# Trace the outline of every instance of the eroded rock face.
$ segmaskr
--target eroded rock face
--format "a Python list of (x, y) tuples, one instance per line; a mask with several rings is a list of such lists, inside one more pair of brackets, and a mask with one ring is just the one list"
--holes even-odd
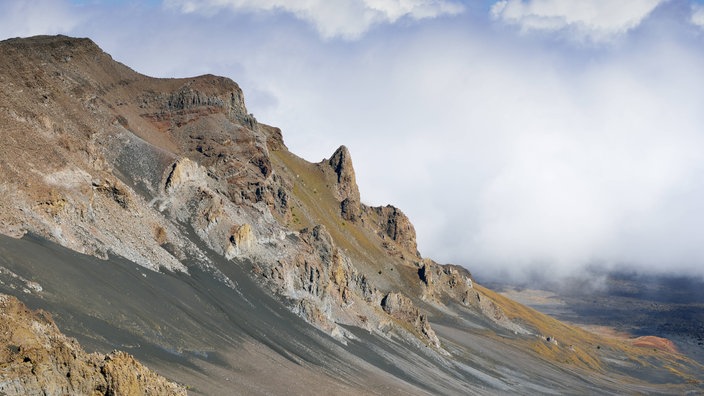
[(336, 184), (333, 190), (336, 197), (340, 202), (340, 212), (342, 217), (347, 220), (355, 222), (360, 218), (361, 210), (360, 194), (356, 182), (355, 174), (349, 150), (343, 145), (338, 148), (327, 162), (334, 172), (336, 179)]
[(210, 175), (220, 182), (229, 199), (236, 204), (242, 204), (263, 202), (285, 218), (289, 214), (288, 199), (292, 185), (274, 173), (268, 147), (270, 142), (274, 148), (283, 147), (283, 141), (275, 128), (259, 126), (254, 117), (248, 114), (240, 88), (231, 80), (213, 76), (204, 76), (186, 82), (181, 88), (168, 95), (157, 95), (149, 99), (151, 113), (143, 116), (154, 126), (162, 128), (174, 141), (183, 155), (211, 170)]
[(333, 335), (340, 336), (344, 333), (335, 322), (341, 320), (341, 312), (351, 301), (349, 288), (351, 269), (350, 264), (335, 245), (333, 239), (325, 227), (319, 225), (311, 229), (303, 229), (300, 234), (300, 241), (306, 244), (307, 248), (290, 260), (279, 261), (277, 266), (271, 269), (269, 278), (287, 297), (299, 300), (298, 306), (294, 307), (294, 311), (299, 313), (319, 328)]
[(420, 279), (423, 287), (423, 296), (427, 299), (433, 299), (439, 301), (443, 299), (449, 299), (460, 302), (465, 305), (472, 305), (477, 306), (478, 302), (477, 295), (473, 288), (473, 283), (470, 272), (462, 267), (451, 265), (440, 265), (429, 259), (424, 259), (418, 273)]
[[(391, 254), (410, 259), (415, 259), (420, 257), (417, 246), (415, 229), (406, 215), (399, 209), (391, 205), (381, 207), (364, 207), (364, 209), (370, 216), (370, 225), (385, 241), (384, 246)], [(409, 254), (411, 257), (404, 257)]]
[(259, 123), (259, 128), (266, 136), (267, 146), (270, 152), (282, 150), (287, 149), (284, 143), (282, 132), (280, 128), (275, 127), (264, 124)]
[(359, 200), (359, 192), (357, 187), (355, 174), (350, 153), (348, 149), (343, 145), (336, 150), (328, 161), (329, 166), (333, 169), (337, 177), (337, 196), (340, 201), (348, 198)]
[(172, 112), (181, 112), (186, 113), (211, 107), (222, 108), (228, 116), (239, 121), (244, 125), (250, 128), (254, 128), (256, 124), (256, 120), (252, 115), (248, 113), (245, 104), (243, 93), (237, 84), (227, 78), (209, 75), (206, 75), (199, 79), (195, 79), (181, 87), (179, 90), (170, 94), (165, 101), (165, 109)]
[(204, 172), (201, 171), (196, 163), (187, 158), (181, 158), (172, 165), (165, 182), (165, 188), (167, 192), (171, 192), (179, 186), (190, 181), (194, 181), (204, 176)]
[(422, 314), (409, 298), (400, 293), (390, 292), (381, 300), (381, 306), (383, 310), (396, 319), (406, 323), (412, 326), (413, 330), (422, 335), (429, 343), (437, 348), (440, 348), (440, 342), (435, 333), (432, 329), (427, 319), (426, 315)]
[(268, 266), (264, 260), (257, 260), (254, 272), (260, 276), (275, 290), (287, 298), (296, 301), (292, 309), (318, 328), (336, 337), (342, 341), (353, 336), (343, 329), (339, 324), (352, 325), (384, 333), (393, 332), (407, 337), (420, 339), (428, 345), (440, 349), (441, 345), (426, 317), (409, 298), (397, 293), (383, 293), (368, 276), (357, 271), (354, 267), (353, 262), (336, 244), (332, 236), (324, 226), (318, 225), (312, 228), (300, 230), (298, 237), (299, 246), (291, 256), (282, 256), (274, 266)]
[(146, 368), (131, 356), (122, 352), (114, 352), (107, 355), (86, 353), (75, 340), (64, 336), (46, 313), (30, 311), (14, 297), (0, 294), (0, 394), (9, 396), (18, 395), (141, 395), (149, 394), (158, 395), (186, 395), (185, 388), (169, 381)]

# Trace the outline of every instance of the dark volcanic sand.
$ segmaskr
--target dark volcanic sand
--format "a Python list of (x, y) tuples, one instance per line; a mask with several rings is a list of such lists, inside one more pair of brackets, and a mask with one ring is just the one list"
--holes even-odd
[[(196, 265), (189, 265), (190, 275), (178, 273), (154, 273), (124, 259), (114, 258), (105, 261), (76, 253), (41, 239), (29, 237), (19, 240), (0, 236), (0, 291), (17, 296), (33, 309), (40, 308), (50, 311), (62, 331), (78, 339), (87, 350), (109, 351), (115, 349), (125, 350), (167, 377), (189, 386), (191, 394), (498, 394), (559, 394), (659, 392), (679, 394), (684, 388), (658, 388), (622, 382), (549, 363), (495, 338), (485, 336), (486, 332), (503, 333), (484, 318), (469, 314), (435, 321), (434, 326), (445, 347), (454, 357), (448, 360), (424, 346), (403, 341), (397, 337), (383, 338), (358, 328), (348, 328), (358, 338), (345, 345), (314, 329), (262, 290), (248, 275), (250, 264), (230, 262), (211, 254), (214, 265), (237, 285), (235, 291)], [(43, 291), (24, 292), (24, 281), (12, 276), (7, 270), (25, 279), (39, 283)]]

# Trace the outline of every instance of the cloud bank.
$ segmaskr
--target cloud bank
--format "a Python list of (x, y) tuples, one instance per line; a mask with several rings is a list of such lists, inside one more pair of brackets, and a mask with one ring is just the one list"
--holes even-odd
[(607, 41), (625, 33), (639, 25), (663, 0), (640, 0), (624, 1), (602, 0), (503, 0), (497, 2), (492, 6), (491, 13), (494, 18), (508, 24), (517, 26), (524, 31), (545, 31), (552, 32), (568, 30), (577, 38), (598, 42)]
[(185, 13), (197, 12), (211, 14), (221, 10), (229, 10), (235, 12), (284, 12), (292, 14), (297, 18), (313, 25), (323, 38), (329, 39), (338, 37), (351, 40), (358, 39), (374, 25), (395, 23), (402, 18), (408, 18), (418, 20), (437, 17), (443, 15), (455, 15), (460, 13), (465, 9), (460, 3), (443, 0), (311, 0), (301, 1), (279, 0), (165, 0), (166, 7), (175, 8)]

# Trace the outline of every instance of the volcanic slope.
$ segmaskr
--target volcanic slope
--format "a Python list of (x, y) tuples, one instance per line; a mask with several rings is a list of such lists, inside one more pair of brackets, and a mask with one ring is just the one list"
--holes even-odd
[(476, 285), (465, 268), (438, 264), (418, 254), (413, 226), (403, 212), (393, 206), (373, 207), (362, 204), (349, 151), (343, 146), (319, 163), (310, 163), (288, 152), (279, 129), (259, 123), (246, 109), (241, 89), (230, 79), (210, 75), (178, 79), (157, 79), (144, 76), (113, 60), (88, 39), (43, 36), (0, 41), (0, 195), (0, 291), (16, 296), (31, 307), (50, 311), (59, 327), (90, 350), (106, 352), (116, 348), (128, 351), (161, 374), (189, 387), (192, 394), (300, 394), (307, 393), (374, 394), (617, 393), (702, 391), (702, 367), (676, 353), (635, 347), (627, 342), (604, 338), (563, 324)]

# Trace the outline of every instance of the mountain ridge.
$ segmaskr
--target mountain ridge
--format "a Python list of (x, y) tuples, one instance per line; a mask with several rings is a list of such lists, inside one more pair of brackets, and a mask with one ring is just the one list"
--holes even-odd
[[(191, 78), (159, 79), (144, 76), (113, 60), (90, 40), (49, 36), (0, 41), (0, 123), (6, 143), (0, 157), (0, 190), (7, 199), (0, 203), (0, 233), (16, 237), (29, 234), (81, 253), (88, 272), (90, 256), (114, 264), (114, 257), (128, 260), (121, 275), (102, 268), (120, 279), (136, 277), (143, 288), (167, 299), (169, 287), (180, 290), (176, 302), (163, 303), (184, 317), (195, 316), (221, 330), (208, 331), (202, 344), (175, 329), (166, 338), (159, 329), (177, 325), (174, 318), (163, 317), (156, 307), (142, 308), (128, 296), (112, 297), (142, 313), (138, 319), (114, 306), (121, 316), (100, 319), (101, 325), (166, 350), (184, 350), (173, 359), (220, 372), (228, 366), (197, 357), (213, 354), (235, 366), (231, 356), (217, 355), (219, 341), (235, 349), (263, 348), (296, 363), (308, 347), (285, 340), (285, 335), (268, 329), (284, 348), (238, 323), (237, 317), (261, 317), (261, 329), (288, 324), (312, 345), (321, 345), (326, 357), (305, 371), (314, 378), (329, 378), (331, 373), (319, 367), (327, 358), (349, 368), (342, 380), (329, 380), (353, 394), (353, 389), (372, 391), (350, 375), (354, 367), (363, 367), (367, 377), (412, 393), (490, 393), (497, 390), (527, 391), (558, 385), (552, 380), (516, 381), (521, 366), (559, 367), (568, 371), (568, 386), (616, 391), (662, 388), (634, 374), (630, 367), (648, 367), (649, 372), (659, 372), (654, 362), (664, 359), (682, 374), (665, 376), (668, 389), (684, 390), (699, 366), (673, 353), (662, 357), (581, 332), (541, 316), (475, 284), (467, 269), (436, 263), (418, 253), (413, 225), (401, 210), (392, 206), (370, 207), (361, 203), (350, 153), (344, 145), (318, 164), (308, 162), (287, 151), (280, 129), (260, 123), (247, 110), (241, 88), (231, 79), (209, 75)], [(522, 352), (520, 364), (473, 356), (464, 336), (506, 353)], [(28, 292), (36, 306), (47, 304), (61, 310), (66, 291)], [(76, 298), (70, 315), (84, 315), (87, 321), (103, 315), (91, 303)], [(201, 377), (190, 373), (204, 392), (228, 389), (225, 381), (206, 386)], [(282, 307), (332, 338), (328, 340), (281, 312)], [(414, 378), (425, 364), (436, 377), (421, 385)], [(611, 385), (604, 371), (608, 365), (625, 384)], [(47, 283), (40, 270), (21, 275), (39, 284)], [(137, 350), (164, 370), (173, 370), (164, 361)], [(91, 329), (73, 326), (77, 336), (90, 340)], [(371, 363), (381, 374), (374, 373), (362, 350), (370, 356), (390, 356)], [(90, 290), (86, 282), (63, 277), (64, 282)], [(195, 315), (195, 309), (213, 313), (221, 322)], [(1, 263), (14, 274), (23, 268), (7, 260)], [(56, 259), (56, 266), (70, 271), (71, 260)], [(616, 356), (627, 363), (621, 366), (605, 363)], [(102, 289), (89, 294), (100, 302)], [(143, 280), (159, 278), (163, 287)], [(144, 292), (122, 285), (138, 296)], [(260, 295), (262, 303), (248, 299)], [(41, 247), (50, 242), (30, 242)], [(401, 358), (410, 350), (412, 358)]]

